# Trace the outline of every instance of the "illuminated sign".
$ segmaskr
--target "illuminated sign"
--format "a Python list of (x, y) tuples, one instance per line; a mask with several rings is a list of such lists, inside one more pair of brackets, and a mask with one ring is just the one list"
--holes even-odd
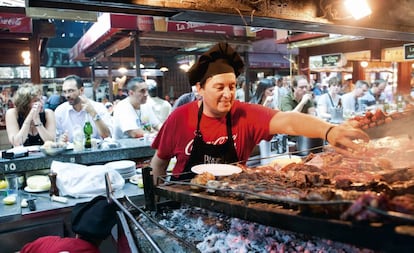
[(404, 59), (407, 60), (413, 60), (414, 58), (414, 44), (405, 44), (404, 47)]

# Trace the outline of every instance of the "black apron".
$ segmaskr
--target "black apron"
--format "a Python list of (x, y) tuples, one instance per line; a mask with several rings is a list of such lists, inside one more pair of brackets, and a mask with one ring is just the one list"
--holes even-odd
[(233, 163), (238, 161), (238, 158), (233, 139), (232, 135), (232, 131), (231, 116), (230, 111), (226, 116), (226, 122), (227, 134), (228, 138), (226, 142), (218, 145), (208, 144), (204, 142), (200, 129), (200, 123), (202, 116), (203, 108), (203, 104), (202, 102), (198, 112), (198, 119), (196, 132), (196, 136), (194, 137), (192, 150), (188, 161), (184, 168), (183, 173), (178, 177), (172, 177), (172, 180), (182, 180), (194, 178), (195, 174), (190, 170), (193, 166), (201, 164)]

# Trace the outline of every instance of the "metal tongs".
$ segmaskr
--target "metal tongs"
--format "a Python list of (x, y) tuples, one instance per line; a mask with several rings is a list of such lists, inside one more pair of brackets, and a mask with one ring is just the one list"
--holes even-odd
[(399, 220), (405, 222), (411, 223), (414, 224), (414, 215), (404, 213), (393, 211), (388, 211), (377, 208), (370, 206), (366, 206), (366, 207), (368, 210), (380, 215), (393, 219)]
[[(105, 174), (106, 196), (109, 203), (115, 203), (124, 214), (128, 216), (128, 217), (140, 231), (148, 241), (155, 251), (161, 253), (163, 252), (158, 245), (142, 226), (138, 222), (132, 214), (114, 197), (113, 192), (114, 192), (112, 187), (110, 178), (108, 173), (105, 173)], [(136, 248), (134, 247), (129, 247), (132, 248)]]

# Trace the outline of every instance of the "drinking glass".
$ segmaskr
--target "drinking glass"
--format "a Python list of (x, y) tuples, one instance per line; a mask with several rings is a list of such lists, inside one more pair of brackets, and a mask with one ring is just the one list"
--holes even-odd
[(18, 186), (19, 188), (18, 180), (18, 176), (15, 174), (7, 174), (5, 177), (6, 180), (8, 185), (7, 188), (7, 195), (10, 196), (17, 196), (18, 194)]

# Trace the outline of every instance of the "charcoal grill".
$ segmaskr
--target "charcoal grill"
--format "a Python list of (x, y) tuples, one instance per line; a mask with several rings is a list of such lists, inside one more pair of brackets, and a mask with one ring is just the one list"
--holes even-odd
[[(151, 234), (136, 221), (138, 213), (161, 212), (166, 208), (174, 208), (173, 205), (185, 204), (224, 214), (230, 217), (238, 218), (281, 229), (328, 239), (382, 252), (414, 252), (414, 224), (408, 219), (397, 220), (392, 223), (354, 223), (337, 219), (307, 215), (283, 200), (262, 199), (255, 197), (247, 196), (235, 199), (223, 196), (213, 195), (203, 192), (195, 192), (190, 188), (191, 184), (186, 181), (169, 182), (154, 187), (151, 168), (147, 167), (142, 169), (144, 186), (145, 207), (134, 206), (133, 210), (123, 207), (119, 213), (120, 221), (128, 242), (131, 252), (163, 252), (162, 246), (152, 238)], [(173, 238), (182, 248), (178, 251), (185, 252), (198, 252), (194, 245), (189, 245), (181, 239), (173, 235), (165, 229), (165, 237)], [(327, 205), (347, 205), (351, 203), (339, 201), (335, 203), (323, 203)], [(111, 197), (110, 183), (108, 189), (108, 196), (120, 206), (126, 206), (121, 203)], [(142, 234), (138, 239), (137, 233)], [(160, 197), (163, 201), (157, 201)], [(142, 244), (146, 245), (143, 250)]]
[[(225, 214), (230, 217), (234, 217), (282, 229), (329, 239), (383, 252), (414, 252), (414, 221), (410, 219), (406, 219), (400, 220), (396, 219), (392, 222), (380, 223), (382, 222), (370, 223), (356, 223), (332, 218), (320, 217), (312, 215), (307, 215), (295, 208), (289, 208), (289, 203), (282, 203), (286, 200), (269, 201), (267, 198), (260, 201), (256, 198), (250, 198), (247, 194), (245, 198), (235, 199), (209, 194), (206, 192), (195, 192), (191, 190), (189, 182), (177, 182), (171, 181), (154, 187), (151, 172), (151, 168), (148, 167), (143, 169), (144, 188), (146, 204), (146, 207), (152, 210), (156, 210), (159, 203), (155, 202), (156, 196), (186, 204)], [(329, 202), (320, 204), (333, 205), (346, 205), (351, 203), (339, 202)], [(309, 205), (314, 203), (308, 202)]]

